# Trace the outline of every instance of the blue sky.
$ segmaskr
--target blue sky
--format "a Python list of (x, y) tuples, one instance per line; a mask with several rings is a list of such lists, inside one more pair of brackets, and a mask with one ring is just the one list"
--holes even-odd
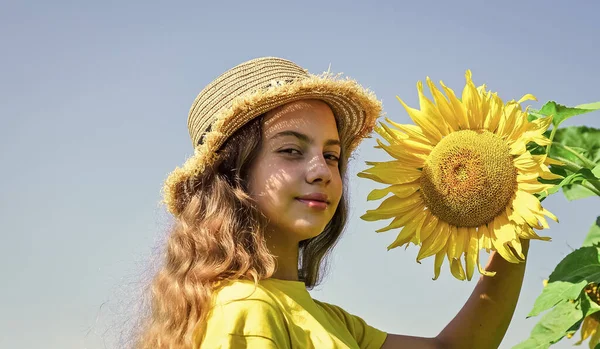
[[(116, 334), (126, 327), (138, 295), (153, 267), (156, 253), (167, 231), (169, 217), (159, 204), (162, 182), (168, 173), (193, 152), (186, 128), (187, 112), (197, 93), (219, 73), (245, 60), (261, 56), (278, 56), (290, 59), (317, 74), (330, 68), (350, 76), (373, 90), (383, 102), (387, 116), (401, 123), (411, 122), (394, 96), (401, 96), (409, 105), (417, 106), (416, 82), (428, 76), (461, 91), (466, 69), (471, 69), (476, 84), (485, 83), (506, 101), (532, 92), (539, 100), (534, 107), (551, 98), (569, 106), (600, 100), (598, 60), (600, 29), (597, 19), (600, 4), (592, 1), (562, 2), (555, 6), (543, 1), (466, 2), (402, 2), (382, 1), (350, 5), (348, 1), (284, 3), (262, 1), (248, 2), (106, 1), (102, 2), (34, 1), (8, 1), (0, 9), (0, 119), (0, 161), (3, 169), (0, 184), (0, 270), (4, 280), (0, 295), (0, 348), (113, 349)], [(355, 177), (366, 161), (382, 157), (369, 139), (362, 144), (350, 169), (351, 223), (336, 249), (326, 281), (312, 292), (315, 298), (341, 305), (384, 331), (433, 337), (457, 313), (476, 283), (453, 280), (446, 268), (438, 281), (432, 281), (432, 260), (415, 263), (417, 248), (386, 250), (396, 233), (375, 234), (384, 223), (366, 223), (358, 217), (377, 203), (366, 203), (366, 196), (377, 184)], [(598, 213), (598, 197), (569, 203), (559, 194), (544, 202), (562, 220), (547, 232), (553, 242), (533, 242), (521, 299), (502, 348), (508, 348), (525, 339), (537, 319), (525, 319), (553, 266), (581, 242)], [(600, 128), (599, 112), (568, 120), (567, 125), (585, 124)], [(569, 348), (574, 341), (562, 342), (555, 348)]]

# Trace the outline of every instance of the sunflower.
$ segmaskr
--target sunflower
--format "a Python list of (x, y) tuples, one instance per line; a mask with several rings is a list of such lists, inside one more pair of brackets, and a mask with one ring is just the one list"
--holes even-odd
[[(584, 341), (590, 337), (589, 346), (590, 349), (594, 349), (600, 342), (600, 312), (596, 312), (586, 317), (585, 317), (582, 323), (580, 331), (581, 331), (581, 339), (575, 345), (580, 345)], [(584, 291), (593, 302), (600, 305), (600, 289), (598, 284), (592, 283), (585, 287)]]
[(443, 261), (447, 258), (451, 272), (458, 279), (471, 279), (476, 265), (481, 274), (491, 276), (479, 263), (479, 250), (496, 251), (509, 262), (516, 263), (524, 261), (521, 243), (524, 239), (550, 240), (536, 234), (533, 229), (549, 228), (545, 216), (557, 221), (554, 215), (542, 207), (535, 194), (549, 190), (552, 185), (539, 182), (537, 178), (550, 179), (562, 178), (550, 172), (547, 165), (558, 163), (543, 155), (532, 155), (527, 146), (533, 142), (541, 146), (549, 145), (550, 140), (543, 135), (551, 123), (551, 116), (529, 122), (527, 111), (522, 109), (521, 103), (536, 98), (528, 94), (519, 100), (505, 103), (494, 93), (487, 91), (485, 85), (476, 87), (472, 81), (471, 71), (466, 71), (466, 84), (459, 100), (453, 90), (440, 83), (446, 96), (427, 78), (433, 101), (424, 95), (422, 81), (417, 84), (421, 110), (411, 108), (398, 98), (415, 124), (398, 124), (387, 118), (374, 129), (384, 140), (377, 139), (378, 146), (394, 159), (386, 162), (367, 162), (368, 168), (357, 175), (390, 186), (373, 190), (367, 200), (385, 199), (377, 209), (367, 211), (361, 218), (367, 221), (393, 219), (390, 224), (377, 232), (401, 229), (395, 241), (389, 246), (387, 250), (412, 243), (420, 246), (416, 262), (434, 255), (434, 280), (438, 278)]

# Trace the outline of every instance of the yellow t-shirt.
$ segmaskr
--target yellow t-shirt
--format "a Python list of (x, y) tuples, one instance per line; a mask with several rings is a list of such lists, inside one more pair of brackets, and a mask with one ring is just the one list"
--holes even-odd
[(215, 305), (207, 320), (206, 333), (201, 347), (195, 342), (194, 349), (201, 348), (218, 349), (235, 348), (280, 349), (284, 348), (321, 349), (380, 349), (386, 338), (387, 334), (366, 324), (364, 320), (347, 312), (336, 306), (314, 300), (306, 289), (303, 282), (268, 279), (260, 281), (256, 288), (253, 281), (242, 280), (234, 281), (218, 289), (214, 295)]

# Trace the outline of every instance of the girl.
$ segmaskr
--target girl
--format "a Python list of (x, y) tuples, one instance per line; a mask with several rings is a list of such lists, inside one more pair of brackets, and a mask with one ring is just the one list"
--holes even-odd
[(312, 299), (307, 289), (319, 284), (324, 259), (338, 240), (346, 222), (345, 176), (347, 161), (352, 152), (372, 130), (382, 107), (374, 95), (353, 81), (328, 75), (315, 76), (290, 61), (268, 57), (248, 61), (227, 71), (201, 91), (191, 108), (187, 125), (196, 153), (168, 177), (164, 188), (165, 202), (176, 221), (167, 244), (165, 262), (152, 283), (152, 307), (138, 344), (139, 348), (403, 348), (498, 348), (510, 322), (522, 283), (524, 264), (510, 264), (493, 252), (486, 270), (499, 272), (493, 277), (482, 277), (470, 298), (456, 317), (435, 338), (420, 338), (386, 333), (370, 326), (361, 319), (336, 306)]

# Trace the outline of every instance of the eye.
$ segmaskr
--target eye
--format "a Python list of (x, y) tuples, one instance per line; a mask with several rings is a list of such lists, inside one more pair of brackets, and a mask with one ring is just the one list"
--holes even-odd
[(292, 155), (301, 155), (301, 152), (299, 150), (292, 148), (287, 148), (277, 151), (280, 153), (282, 153)]
[(340, 160), (338, 156), (334, 154), (325, 154), (325, 158), (328, 160), (332, 161), (337, 162)]

